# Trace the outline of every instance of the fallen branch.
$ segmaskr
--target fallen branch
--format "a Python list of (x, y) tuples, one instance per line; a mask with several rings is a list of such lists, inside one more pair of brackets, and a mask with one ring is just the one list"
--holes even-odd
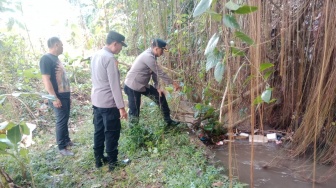
[(23, 188), (20, 186), (15, 185), (12, 178), (1, 168), (0, 169), (0, 176), (1, 180), (0, 182), (0, 186), (6, 188)]

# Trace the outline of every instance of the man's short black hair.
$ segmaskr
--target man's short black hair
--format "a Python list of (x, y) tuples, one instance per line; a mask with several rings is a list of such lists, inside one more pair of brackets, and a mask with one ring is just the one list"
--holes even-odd
[(52, 48), (55, 44), (61, 42), (61, 40), (57, 37), (52, 37), (50, 38), (49, 38), (47, 42), (48, 48)]

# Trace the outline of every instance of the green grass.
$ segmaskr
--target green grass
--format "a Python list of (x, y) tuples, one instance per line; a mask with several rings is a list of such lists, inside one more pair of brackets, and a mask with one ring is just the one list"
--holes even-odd
[[(17, 162), (11, 156), (1, 156), (0, 160), (0, 164), (18, 185), (28, 185), (27, 187), (36, 187), (40, 188), (49, 187), (53, 188), (76, 187), (148, 187), (195, 187), (200, 188), (212, 187), (213, 183), (222, 182), (223, 187), (229, 187), (228, 179), (224, 173), (224, 168), (217, 168), (208, 162), (203, 147), (199, 147), (190, 141), (190, 137), (186, 129), (186, 125), (181, 124), (179, 127), (166, 129), (156, 107), (145, 103), (141, 112), (142, 116), (138, 126), (132, 128), (128, 128), (127, 123), (123, 120), (121, 138), (119, 144), (119, 159), (129, 158), (132, 160), (131, 164), (125, 167), (116, 169), (113, 173), (108, 172), (107, 165), (100, 169), (96, 169), (94, 164), (93, 149), (93, 130), (91, 108), (87, 105), (83, 107), (75, 106), (71, 109), (77, 113), (72, 115), (71, 129), (76, 131), (70, 131), (72, 140), (79, 145), (71, 148), (75, 152), (75, 157), (63, 157), (58, 154), (58, 150), (55, 144), (55, 137), (52, 125), (48, 126), (49, 131), (37, 129), (34, 133), (34, 138), (35, 144), (29, 148), (29, 160), (26, 164), (28, 177), (25, 181), (22, 177), (22, 172)], [(234, 187), (242, 187), (242, 184), (235, 183)]]

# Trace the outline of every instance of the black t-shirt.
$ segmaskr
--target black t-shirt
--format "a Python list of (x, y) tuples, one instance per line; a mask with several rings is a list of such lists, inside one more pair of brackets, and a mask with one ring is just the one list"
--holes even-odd
[(66, 74), (63, 64), (59, 61), (58, 57), (48, 53), (48, 54), (43, 55), (40, 61), (40, 70), (42, 75), (50, 75), (50, 79), (55, 92), (58, 98), (70, 98), (70, 85), (69, 80)]

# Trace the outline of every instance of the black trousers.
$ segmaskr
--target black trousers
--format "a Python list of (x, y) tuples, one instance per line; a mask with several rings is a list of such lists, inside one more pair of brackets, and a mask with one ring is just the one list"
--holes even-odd
[(59, 150), (62, 150), (66, 148), (66, 147), (71, 141), (69, 137), (68, 124), (70, 113), (70, 98), (59, 98), (62, 104), (61, 108), (57, 108), (53, 106), (53, 104), (51, 100), (49, 100), (49, 105), (54, 111), (56, 119), (56, 139), (58, 146)]
[(115, 107), (113, 108), (100, 108), (93, 106), (93, 110), (94, 118), (93, 116), (94, 130), (94, 155), (96, 160), (103, 159), (104, 149), (106, 145), (106, 151), (108, 158), (109, 163), (117, 162), (118, 154), (118, 143), (120, 136), (121, 125), (120, 118), (120, 114), (119, 109)]
[(149, 87), (151, 88), (146, 88), (146, 91), (142, 92), (136, 91), (130, 88), (126, 85), (125, 84), (124, 89), (124, 90), (128, 97), (129, 107), (129, 120), (134, 123), (137, 123), (140, 113), (141, 94), (142, 95), (144, 95), (148, 97), (154, 101), (159, 107), (164, 117), (165, 122), (169, 122), (171, 121), (170, 114), (170, 110), (165, 96), (163, 93), (160, 98), (158, 91), (157, 90), (157, 89), (152, 86)]

